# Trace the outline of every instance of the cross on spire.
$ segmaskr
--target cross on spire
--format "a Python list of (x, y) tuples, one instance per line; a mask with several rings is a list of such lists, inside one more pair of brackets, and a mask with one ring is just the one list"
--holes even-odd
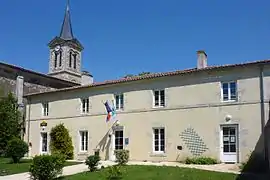
[(61, 30), (60, 37), (61, 38), (65, 40), (70, 40), (74, 39), (73, 33), (72, 30), (71, 20), (70, 11), (70, 2), (71, 1), (67, 0), (67, 4), (66, 8), (65, 15)]

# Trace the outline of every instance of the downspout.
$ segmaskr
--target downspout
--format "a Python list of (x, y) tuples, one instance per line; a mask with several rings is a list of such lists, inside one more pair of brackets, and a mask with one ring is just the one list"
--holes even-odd
[[(28, 119), (27, 134), (27, 143), (29, 146), (30, 142), (30, 119), (31, 105), (31, 99), (29, 96), (27, 100), (28, 108)], [(28, 158), (30, 156), (30, 152), (28, 152)]]
[(267, 169), (269, 169), (269, 165), (268, 150), (267, 132), (265, 129), (265, 111), (264, 94), (264, 67), (262, 64), (260, 67), (260, 100), (261, 116), (261, 131), (263, 136), (264, 144), (263, 142), (264, 152), (264, 156), (267, 167)]

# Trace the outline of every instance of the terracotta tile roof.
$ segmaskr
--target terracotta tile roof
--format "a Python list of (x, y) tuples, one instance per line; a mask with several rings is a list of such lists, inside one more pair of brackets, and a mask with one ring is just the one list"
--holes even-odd
[(111, 85), (116, 84), (129, 82), (143, 80), (152, 79), (169, 76), (173, 76), (186, 74), (204, 71), (218, 70), (230, 68), (239, 67), (244, 67), (254, 65), (261, 65), (270, 63), (270, 60), (260, 60), (262, 61), (245, 62), (247, 63), (232, 64), (217, 66), (209, 66), (205, 68), (199, 69), (195, 68), (182, 70), (173, 71), (169, 72), (157, 73), (149, 74), (141, 76), (137, 76), (125, 78), (123, 78), (115, 80), (110, 80), (102, 82), (96, 82), (92, 84), (83, 86), (77, 86), (66, 88), (49, 91), (41, 93), (34, 93), (25, 95), (25, 97), (28, 97), (41, 94), (47, 94), (51, 93), (58, 92), (73, 90), (77, 89), (94, 87), (101, 86)]

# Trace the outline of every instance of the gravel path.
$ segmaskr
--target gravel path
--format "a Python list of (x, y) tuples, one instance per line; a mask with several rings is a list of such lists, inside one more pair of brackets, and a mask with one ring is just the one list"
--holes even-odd
[[(221, 172), (225, 172), (229, 173), (240, 174), (237, 165), (231, 164), (227, 164), (207, 165), (190, 165), (182, 164), (175, 162), (162, 162), (158, 163), (150, 162), (144, 162), (132, 161), (127, 163), (129, 164), (127, 165), (145, 165), (164, 166), (169, 166), (180, 167), (193, 168), (205, 170)], [(88, 167), (84, 164), (77, 164), (79, 165), (68, 166), (63, 168), (63, 174), (64, 176), (71, 175), (83, 172), (88, 171)], [(29, 180), (30, 178), (29, 173), (20, 173), (22, 174), (17, 174), (6, 176), (4, 176), (0, 177), (0, 180)], [(99, 167), (102, 166), (107, 167), (116, 164), (116, 163), (109, 161), (101, 161)]]

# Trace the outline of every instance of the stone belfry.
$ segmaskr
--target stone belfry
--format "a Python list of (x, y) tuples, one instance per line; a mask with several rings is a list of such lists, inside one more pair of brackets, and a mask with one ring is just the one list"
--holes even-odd
[(83, 49), (83, 47), (81, 43), (74, 37), (72, 29), (69, 0), (68, 2), (67, 0), (67, 5), (66, 7), (65, 14), (61, 30), (60, 35), (55, 37), (54, 39), (50, 41), (48, 45), (50, 50), (49, 71), (48, 75), (69, 81), (75, 82), (79, 84), (81, 83), (81, 78), (82, 74), (81, 69), (81, 53)]

